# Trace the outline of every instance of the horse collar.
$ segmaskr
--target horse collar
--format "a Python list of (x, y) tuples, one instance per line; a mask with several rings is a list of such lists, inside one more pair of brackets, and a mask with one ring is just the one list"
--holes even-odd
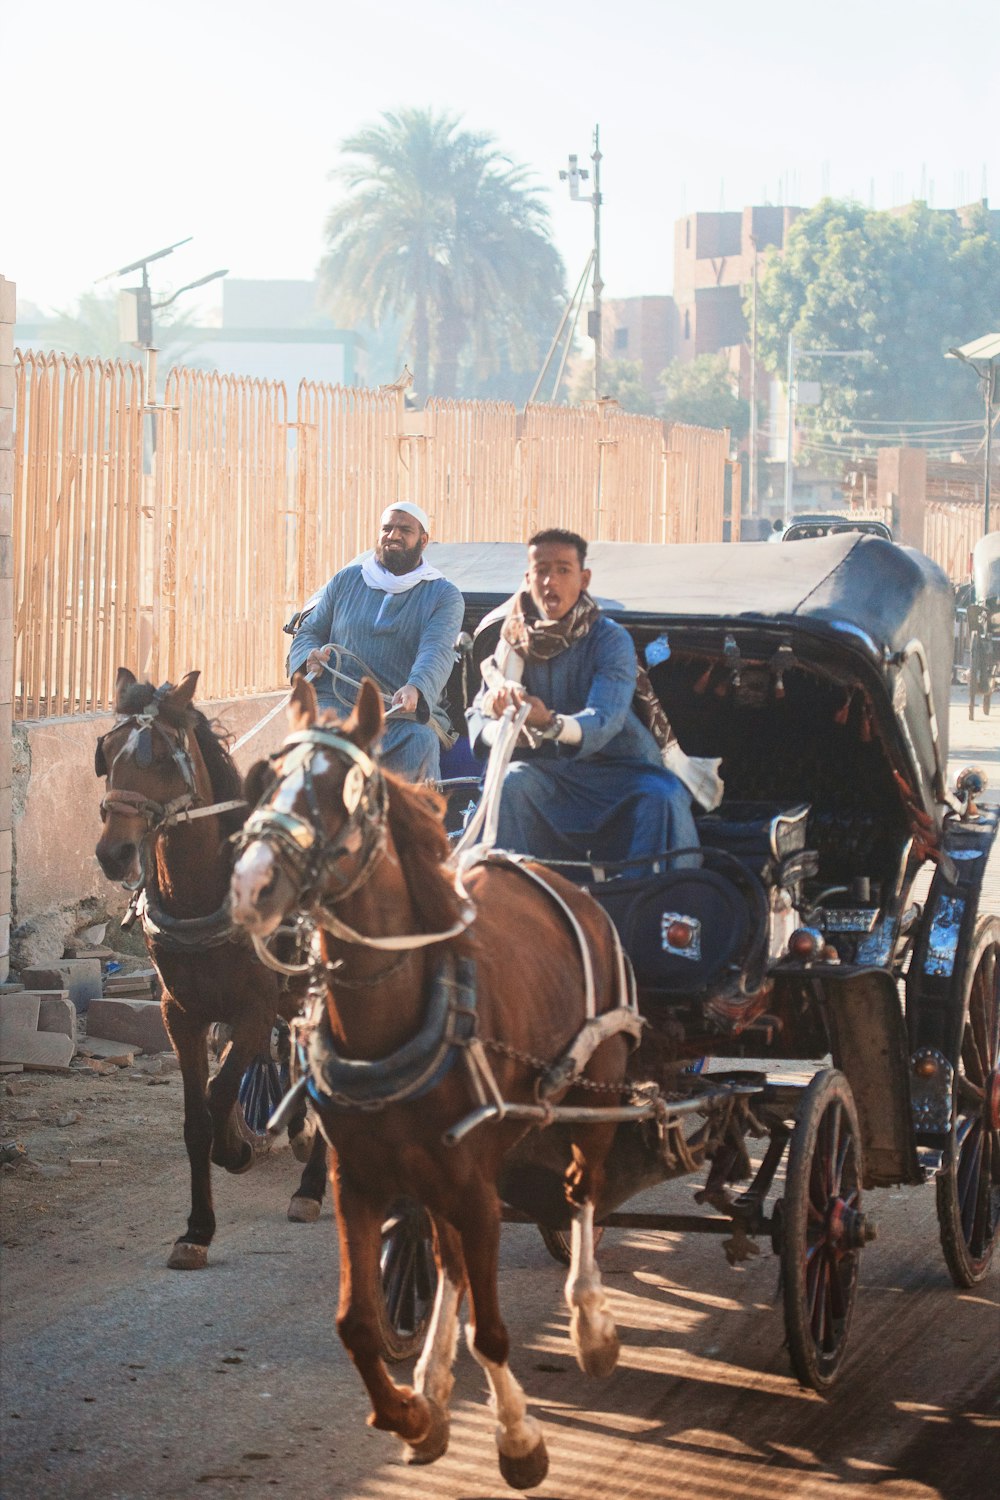
[(477, 1033), (475, 961), (447, 953), (435, 975), (421, 1027), (411, 1039), (393, 1053), (373, 1061), (342, 1058), (335, 1049), (324, 1004), (318, 999), (312, 1018), (300, 1024), (296, 1050), (297, 1066), (305, 1081), (308, 1095), (319, 1108), (336, 1111), (379, 1111), (387, 1106), (419, 1098), (438, 1085)]

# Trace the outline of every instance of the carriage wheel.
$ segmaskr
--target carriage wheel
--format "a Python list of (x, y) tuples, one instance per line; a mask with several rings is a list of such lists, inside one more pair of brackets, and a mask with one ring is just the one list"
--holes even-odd
[(793, 1369), (802, 1383), (821, 1392), (834, 1384), (845, 1349), (855, 1301), (861, 1249), (874, 1232), (861, 1211), (861, 1147), (857, 1114), (848, 1081), (838, 1070), (818, 1072), (805, 1092), (790, 1143), (784, 1198), (780, 1208), (782, 1270), (786, 1334)]
[(408, 1200), (400, 1200), (383, 1224), (380, 1259), (383, 1298), (379, 1310), (379, 1330), (384, 1358), (398, 1362), (412, 1356), (422, 1348), (435, 1298), (437, 1278), (432, 1229), (427, 1213), (420, 1205)]
[[(569, 1266), (571, 1262), (571, 1236), (569, 1231), (549, 1228), (539, 1225), (539, 1232), (543, 1242), (550, 1255), (556, 1262)], [(596, 1224), (593, 1231), (593, 1245), (595, 1253), (604, 1235), (604, 1227)]]
[(954, 1083), (951, 1136), (937, 1183), (937, 1208), (942, 1247), (952, 1280), (958, 1287), (970, 1288), (983, 1279), (990, 1265), (1000, 1225), (1000, 918), (989, 916), (981, 918), (975, 930), (969, 964), (963, 1037)]

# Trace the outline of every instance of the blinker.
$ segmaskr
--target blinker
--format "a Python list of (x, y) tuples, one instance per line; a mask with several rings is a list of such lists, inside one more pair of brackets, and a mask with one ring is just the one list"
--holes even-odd
[(353, 815), (363, 795), (365, 780), (361, 767), (355, 764), (348, 769), (343, 783), (342, 796), (345, 809), (348, 815)]

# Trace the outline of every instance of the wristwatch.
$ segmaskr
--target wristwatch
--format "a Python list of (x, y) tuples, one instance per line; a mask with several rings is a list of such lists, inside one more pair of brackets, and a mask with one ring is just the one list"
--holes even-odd
[(545, 728), (538, 732), (538, 736), (541, 741), (546, 741), (557, 740), (563, 729), (564, 721), (562, 716), (558, 714), (553, 714), (551, 721)]

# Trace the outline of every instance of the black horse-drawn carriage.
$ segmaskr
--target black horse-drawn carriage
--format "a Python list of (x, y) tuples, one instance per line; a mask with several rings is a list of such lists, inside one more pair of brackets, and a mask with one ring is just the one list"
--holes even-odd
[(968, 670), (969, 716), (973, 719), (977, 697), (981, 696), (983, 713), (989, 715), (993, 692), (1000, 687), (1000, 533), (994, 532), (981, 538), (974, 549), (972, 560), (972, 579), (967, 588), (967, 597), (964, 610), (965, 635), (968, 642)]
[[(726, 791), (720, 806), (699, 816), (701, 851), (695, 862), (668, 854), (640, 881), (598, 866), (575, 872), (617, 925), (635, 969), (646, 1033), (631, 1065), (636, 1117), (619, 1125), (596, 1222), (725, 1234), (729, 1259), (742, 1259), (763, 1235), (781, 1258), (787, 1331), (793, 1366), (802, 1381), (821, 1390), (835, 1379), (848, 1335), (862, 1249), (875, 1230), (861, 1197), (867, 1189), (934, 1181), (943, 1253), (956, 1286), (971, 1287), (988, 1272), (1000, 1216), (1000, 919), (980, 910), (980, 891), (998, 827), (998, 809), (978, 802), (983, 778), (971, 771), (945, 786), (953, 617), (949, 581), (925, 556), (875, 538), (846, 534), (799, 548), (666, 547), (595, 543), (589, 559), (601, 607), (628, 628), (686, 755), (718, 759)], [(435, 546), (434, 561), (465, 595), (471, 646), (459, 657), (451, 686), (456, 729), (495, 636), (476, 627), (518, 584), (524, 568), (520, 545), (472, 544)], [(568, 1220), (562, 1181), (565, 1159), (559, 1124), (528, 1136), (509, 1158), (500, 1187), (511, 1218), (536, 1221), (556, 1255)], [(419, 1213), (402, 1212), (387, 1227), (382, 1254), (390, 1350), (408, 1350), (429, 1307), (432, 1274)], [(648, 1186), (702, 1169), (707, 1173), (696, 1197), (710, 1212), (672, 1215), (621, 1213), (621, 1204)], [(456, 827), (475, 797), (474, 777), (445, 781)]]

